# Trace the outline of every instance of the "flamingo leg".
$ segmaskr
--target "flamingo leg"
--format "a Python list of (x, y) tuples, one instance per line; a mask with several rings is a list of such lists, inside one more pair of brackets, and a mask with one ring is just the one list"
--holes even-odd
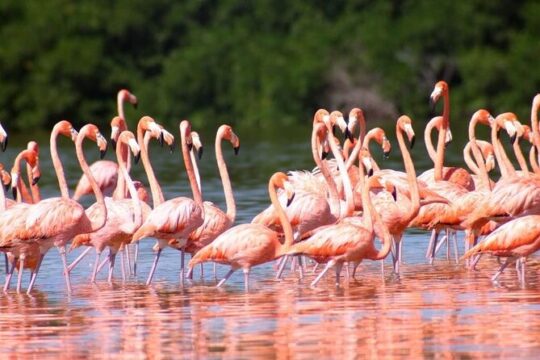
[(217, 279), (217, 264), (215, 263), (214, 262), (213, 267), (214, 279)]
[(13, 273), (15, 268), (16, 260), (17, 259), (14, 259), (10, 270), (7, 273), (5, 282), (3, 290), (6, 293), (9, 288), (10, 284)]
[(287, 262), (289, 258), (289, 255), (285, 255), (282, 260), (275, 278), (277, 280), (281, 279), (282, 274)]
[(429, 263), (430, 265), (433, 264), (434, 259), (436, 254), (436, 248), (439, 232), (438, 230), (435, 234), (434, 241), (433, 240), (432, 250), (431, 254), (429, 258)]
[[(122, 281), (125, 282), (126, 278), (126, 262), (124, 258), (126, 257), (126, 248), (124, 248), (124, 250), (120, 253), (121, 263), (121, 269)], [(110, 261), (109, 262), (110, 264)]]
[(7, 253), (4, 253), (5, 263), (5, 273), (8, 274), (9, 270), (9, 262)]
[(399, 253), (398, 260), (401, 265), (403, 262), (402, 256), (402, 252), (403, 242), (401, 238), (398, 244), (398, 255)]
[(71, 272), (78, 264), (87, 254), (92, 248), (93, 247), (87, 247), (87, 249), (82, 252), (68, 267), (68, 272)]
[(98, 266), (101, 254), (101, 252), (98, 252), (97, 248), (96, 251), (96, 258), (94, 264), (93, 271), (92, 273), (90, 282), (93, 283), (95, 283), (96, 278), (98, 271)]
[(25, 257), (23, 256), (19, 258), (19, 270), (18, 274), (17, 287), (16, 289), (17, 293), (20, 293), (22, 281), (22, 276), (24, 265)]
[[(355, 274), (356, 274), (357, 269), (360, 264), (359, 262), (353, 262), (352, 278), (356, 280)], [(384, 267), (384, 264), (385, 263), (381, 262), (383, 265)]]
[(446, 259), (449, 260), (450, 258), (450, 240), (451, 232), (453, 235), (453, 231), (451, 231), (447, 229), (447, 233), (446, 234), (447, 238), (446, 243)]
[(29, 295), (34, 285), (38, 273), (44, 257), (44, 254), (41, 254), (39, 259), (38, 262), (38, 263), (34, 272), (32, 272), (30, 282), (26, 293)]
[(454, 253), (456, 264), (460, 263), (459, 262), (458, 246), (457, 237), (457, 232), (454, 232), (453, 236), (452, 237), (453, 241)]
[(436, 229), (432, 229), (432, 233), (431, 234), (430, 239), (426, 253), (425, 257), (428, 259), (430, 258), (430, 255), (432, 252), (433, 245), (435, 237), (437, 233)]
[(189, 267), (186, 275), (186, 278), (191, 280), (193, 277), (193, 269), (194, 269), (193, 267)]
[(65, 245), (58, 248), (60, 249), (59, 250), (64, 268), (64, 275), (66, 283), (66, 285), (68, 293), (72, 293), (72, 289), (70, 279), (70, 275), (68, 270)]
[(443, 245), (448, 243), (448, 237), (449, 236), (445, 235), (443, 237), (438, 243), (435, 250), (435, 255), (434, 253), (435, 257), (439, 252)]
[(128, 273), (129, 276), (132, 275), (131, 257), (130, 247), (127, 243), (124, 247), (124, 251), (126, 252), (126, 257)]
[(482, 256), (484, 254), (478, 254), (472, 262), (470, 266), (471, 271), (472, 270), (476, 270), (476, 266), (478, 262)]
[(516, 258), (514, 257), (508, 257), (504, 263), (503, 263), (499, 269), (494, 275), (491, 279), (492, 281), (496, 281), (497, 279), (502, 273), (506, 267), (516, 260)]
[(97, 269), (97, 273), (101, 272), (101, 271), (104, 267), (109, 261), (108, 255), (99, 265)]
[(335, 262), (336, 261), (333, 260), (329, 261), (323, 270), (313, 281), (310, 286), (314, 287), (321, 279), (328, 270), (333, 266), (334, 266)]
[(220, 287), (228, 280), (230, 276), (234, 273), (235, 269), (231, 268), (229, 271), (222, 280), (218, 283), (216, 287)]
[(151, 269), (147, 280), (146, 283), (147, 287), (151, 283), (157, 264), (162, 250), (163, 249), (159, 248), (155, 256), (153, 264)]
[(336, 262), (335, 268), (336, 284), (335, 282), (336, 287), (339, 287), (340, 285), (340, 274), (343, 264), (342, 262), (338, 262), (337, 264)]
[(304, 275), (304, 269), (302, 256), (300, 255), (299, 257), (298, 255), (299, 272), (299, 278), (302, 279), (303, 279)]
[(243, 268), (244, 278), (245, 288), (245, 292), (249, 292), (249, 274), (250, 270), (249, 268), (245, 268), (244, 270)]
[(346, 275), (348, 281), (350, 278), (350, 267), (348, 262), (345, 267)]
[(202, 262), (200, 265), (200, 279), (203, 280), (204, 280), (204, 266)]
[(185, 276), (184, 272), (185, 254), (184, 250), (182, 249), (180, 250), (181, 254), (181, 259), (180, 276), (180, 280), (182, 287), (184, 284), (184, 280)]
[[(113, 272), (116, 255), (117, 254), (110, 250), (109, 255), (109, 265), (108, 282), (109, 284), (113, 284), (112, 283)], [(122, 257), (123, 259), (123, 255), (121, 255)]]
[(139, 250), (139, 244), (137, 241), (135, 244), (135, 248), (133, 264), (133, 275), (136, 276), (137, 267), (137, 263)]
[[(315, 263), (314, 268), (313, 266), (312, 273), (314, 274), (316, 271), (319, 265), (319, 263)], [(353, 272), (353, 276), (354, 278), (354, 274)]]

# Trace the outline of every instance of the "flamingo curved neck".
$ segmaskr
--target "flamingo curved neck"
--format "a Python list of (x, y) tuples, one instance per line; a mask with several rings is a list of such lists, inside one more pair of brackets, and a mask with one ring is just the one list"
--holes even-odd
[(523, 173), (524, 177), (530, 177), (528, 166), (520, 146), (519, 144), (519, 140), (521, 139), (516, 139), (513, 144), (513, 148), (516, 158), (521, 169)]
[[(472, 165), (473, 161), (469, 163), (465, 157), (465, 160), (469, 168), (474, 172), (480, 177), (480, 185), (482, 189), (491, 190), (491, 184), (489, 178), (488, 172), (482, 155), (476, 140), (475, 131), (478, 120), (476, 116), (474, 116), (469, 123), (469, 130), (468, 128), (469, 136), (469, 145), (474, 157), (475, 161), (475, 165)], [(475, 167), (476, 171), (472, 168)], [(464, 150), (464, 156), (466, 151)]]
[(531, 148), (529, 152), (529, 161), (533, 170), (534, 173), (538, 175), (540, 175), (540, 167), (538, 163), (538, 158), (536, 154), (536, 147), (533, 145)]
[[(118, 146), (116, 152), (117, 159), (119, 166), (119, 170), (125, 180), (127, 187), (131, 197), (134, 210), (134, 224), (137, 229), (142, 225), (142, 209), (139, 197), (136, 189), (131, 178), (125, 162), (123, 159), (123, 154), (120, 148)], [(123, 144), (127, 147), (128, 145), (125, 141), (121, 141), (118, 145)], [(127, 156), (130, 157), (128, 152)]]
[(399, 123), (396, 127), (396, 134), (401, 153), (402, 153), (405, 168), (410, 189), (411, 189), (411, 206), (407, 218), (404, 222), (408, 223), (414, 219), (417, 215), (419, 211), (420, 207), (420, 198), (415, 169), (410, 153), (405, 143), (401, 127), (400, 128)]
[(374, 158), (371, 154), (369, 146), (371, 141), (374, 139), (374, 134), (370, 132), (368, 132), (364, 138), (362, 147), (367, 150), (368, 153), (371, 160), (372, 168), (373, 166), (373, 171), (380, 171), (380, 169)]
[(509, 160), (507, 156), (503, 146), (498, 137), (499, 127), (497, 123), (493, 123), (491, 131), (491, 136), (492, 142), (494, 149), (495, 157), (499, 166), (502, 178), (508, 178), (516, 176), (515, 170)]
[[(321, 160), (319, 154), (320, 143), (318, 135), (319, 130), (325, 126), (315, 124), (313, 128), (311, 142), (312, 154), (313, 158), (321, 173), (328, 187), (329, 195), (329, 201), (331, 212), (335, 217), (336, 219), (340, 217), (340, 202), (336, 184), (334, 179), (329, 170), (326, 161)], [(324, 130), (326, 133), (326, 128)]]
[(340, 175), (342, 179), (344, 189), (346, 205), (346, 210), (344, 214), (340, 214), (341, 218), (347, 217), (352, 215), (354, 211), (354, 203), (352, 187), (350, 179), (342, 157), (340, 152), (337, 146), (333, 134), (330, 130), (327, 134), (328, 134), (329, 143), (337, 163)]
[(292, 227), (290, 222), (283, 208), (278, 199), (278, 198), (274, 182), (271, 179), (268, 186), (268, 189), (271, 202), (272, 203), (280, 221), (283, 232), (285, 239), (285, 241), (281, 248), (280, 254), (285, 254), (292, 245), (294, 240), (293, 235)]
[[(124, 199), (126, 196), (126, 181), (123, 176), (123, 172), (119, 170), (118, 174), (117, 185), (114, 191), (113, 196), (114, 199)], [(131, 158), (129, 155), (129, 150), (127, 145), (123, 142), (119, 141), (117, 145), (121, 150), (121, 156), (126, 165), (126, 169), (129, 174), (131, 164)], [(127, 125), (123, 116), (118, 115), (124, 120), (120, 122), (118, 128), (119, 134), (127, 130)], [(119, 97), (119, 115), (121, 110), (123, 115), (123, 100), (120, 102), (121, 99)]]
[(67, 199), (70, 197), (66, 179), (65, 176), (63, 166), (58, 154), (57, 147), (57, 139), (59, 131), (56, 126), (51, 133), (50, 142), (50, 151), (53, 164), (61, 193), (61, 197)]
[(431, 134), (435, 126), (434, 124), (435, 120), (431, 120), (426, 126), (424, 132), (424, 140), (426, 148), (428, 152), (428, 154), (435, 166), (437, 155), (436, 157), (436, 152), (433, 145), (431, 137)]
[(82, 147), (83, 140), (86, 136), (86, 133), (83, 129), (78, 136), (75, 144), (76, 148), (76, 152), (79, 163), (90, 184), (94, 194), (96, 198), (96, 201), (100, 209), (99, 216), (90, 220), (90, 231), (84, 231), (87, 232), (94, 232), (102, 228), (105, 224), (107, 217), (107, 208), (106, 208), (103, 195), (99, 186), (96, 182), (92, 174), (86, 161)]
[(441, 181), (443, 178), (443, 172), (445, 149), (445, 144), (446, 136), (449, 126), (450, 109), (449, 96), (449, 91), (447, 90), (443, 92), (444, 103), (442, 124), (438, 136), (436, 159), (434, 173), (434, 177), (435, 181)]
[[(463, 154), (464, 160), (468, 168), (476, 175), (480, 176), (481, 171), (480, 170), (475, 161), (472, 159), (471, 154), (471, 141), (469, 141), (466, 145), (463, 150)], [(483, 158), (481, 162), (484, 162)]]
[(201, 193), (197, 184), (193, 168), (193, 165), (191, 161), (190, 152), (187, 145), (186, 138), (189, 134), (187, 134), (181, 129), (180, 133), (181, 137), (181, 144), (183, 159), (191, 188), (194, 200), (199, 206), (203, 207), (203, 202)]
[(153, 205), (154, 208), (164, 202), (163, 194), (160, 186), (157, 180), (151, 164), (148, 153), (148, 145), (150, 137), (150, 134), (143, 130), (141, 124), (137, 128), (137, 141), (140, 145), (141, 151), (141, 160), (147, 176), (149, 183), (152, 195)]
[(219, 172), (222, 183), (224, 193), (226, 202), (226, 213), (227, 217), (231, 223), (234, 223), (236, 216), (236, 206), (234, 196), (230, 179), (228, 172), (227, 166), (224, 158), (222, 149), (223, 131), (219, 131), (216, 137), (215, 142), (215, 153)]

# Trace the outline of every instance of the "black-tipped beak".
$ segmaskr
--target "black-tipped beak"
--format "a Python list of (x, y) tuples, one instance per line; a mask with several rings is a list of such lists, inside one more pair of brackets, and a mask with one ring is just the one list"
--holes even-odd
[(140, 159), (140, 151), (138, 154), (134, 156), (134, 163), (137, 164), (139, 163)]
[(291, 204), (295, 196), (295, 193), (293, 193), (291, 197), (287, 199), (287, 207)]
[(430, 97), (429, 100), (429, 105), (431, 113), (433, 113), (435, 111), (435, 107), (437, 102), (433, 97)]
[(160, 134), (159, 140), (158, 140), (161, 147), (163, 147), (164, 141), (164, 135), (162, 131)]
[(414, 136), (412, 136), (410, 140), (410, 148), (411, 150), (414, 146), (416, 137)]
[(5, 137), (4, 141), (1, 144), (2, 153), (3, 151), (4, 153), (6, 149), (8, 144), (8, 137)]
[(4, 191), (7, 192), (9, 188), (10, 184), (9, 183), (7, 184), (3, 184), (4, 188)]
[(373, 168), (369, 169), (368, 173), (368, 177), (371, 177), (372, 176), (374, 172)]
[(394, 200), (395, 201), (397, 201), (397, 192), (395, 186), (391, 193)]
[(385, 159), (385, 160), (389, 158), (390, 154), (390, 151), (387, 151), (383, 152), (383, 159)]
[[(234, 154), (237, 155), (238, 155), (240, 148), (239, 146), (235, 147), (234, 148)], [(202, 151), (202, 148), (201, 149)]]
[(100, 159), (103, 159), (105, 157), (107, 150), (108, 149), (103, 149), (105, 150), (100, 150)]
[(172, 140), (174, 141), (169, 145), (169, 149), (171, 154), (175, 151), (174, 150), (176, 144), (176, 140)]
[(335, 137), (337, 131), (336, 126), (337, 125), (333, 125), (332, 128), (332, 133)]
[(193, 148), (193, 144), (192, 143), (189, 143), (188, 145), (187, 143), (188, 151), (191, 152)]
[(113, 149), (116, 149), (117, 144), (116, 140), (115, 140), (111, 138), (111, 142)]
[(517, 134), (515, 134), (510, 137), (510, 141), (512, 145), (517, 141)]
[(32, 182), (32, 186), (36, 185), (40, 179), (39, 175), (38, 177), (33, 178)]
[(321, 160), (324, 160), (328, 157), (329, 153), (330, 152), (322, 151), (321, 156)]
[(136, 110), (138, 107), (138, 102), (134, 102), (136, 103), (133, 103), (133, 106)]
[(17, 198), (17, 189), (18, 188), (14, 187), (12, 189), (12, 195), (14, 200), (18, 199)]
[(200, 159), (201, 161), (203, 154), (203, 147), (201, 146), (198, 151), (197, 153), (199, 161)]
[(345, 133), (346, 138), (350, 140), (349, 141), (353, 142), (354, 140), (353, 135), (348, 128), (346, 128)]

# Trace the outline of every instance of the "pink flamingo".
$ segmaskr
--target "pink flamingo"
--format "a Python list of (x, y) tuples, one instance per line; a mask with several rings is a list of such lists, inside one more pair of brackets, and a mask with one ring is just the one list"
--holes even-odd
[(3, 153), (7, 147), (8, 141), (8, 136), (2, 125), (0, 123), (0, 147), (2, 151)]
[[(177, 248), (184, 249), (189, 235), (203, 224), (204, 214), (202, 197), (197, 185), (190, 157), (188, 146), (190, 140), (191, 125), (186, 119), (180, 123), (181, 145), (184, 161), (194, 199), (179, 197), (165, 201), (163, 201), (163, 195), (151, 168), (145, 147), (142, 150), (143, 163), (148, 175), (154, 201), (154, 207), (144, 223), (133, 236), (132, 243), (148, 237), (154, 237), (158, 240), (156, 245), (157, 251), (146, 284), (150, 285), (162, 250), (170, 244)], [(181, 263), (181, 282), (184, 278), (184, 253), (182, 250)], [(138, 133), (139, 142), (142, 142), (142, 133)]]
[[(27, 175), (30, 186), (30, 193), (23, 180), (17, 175), (18, 186), (17, 199), (18, 202), (23, 202), (31, 204), (39, 202), (41, 199), (40, 191), (37, 182), (33, 182), (37, 177), (38, 181), (40, 176), (39, 169), (39, 159), (37, 165), (33, 167), (28, 163), (26, 165)], [(30, 141), (27, 145), (27, 149), (34, 151), (37, 157), (39, 157), (39, 147), (36, 141)], [(16, 170), (20, 172), (20, 168)]]
[[(112, 283), (112, 276), (114, 265), (116, 255), (122, 245), (129, 243), (135, 231), (141, 226), (143, 217), (143, 206), (137, 195), (137, 191), (127, 170), (127, 166), (123, 159), (121, 146), (117, 146), (116, 151), (117, 159), (122, 176), (125, 180), (132, 199), (119, 199), (105, 198), (105, 202), (107, 209), (107, 219), (105, 225), (97, 231), (92, 233), (77, 235), (73, 240), (71, 249), (84, 245), (96, 248), (96, 258), (92, 275), (91, 282), (95, 281), (100, 256), (105, 247), (109, 247), (109, 271), (108, 282)], [(135, 156), (135, 162), (138, 161), (140, 150), (133, 134), (126, 130), (121, 133), (118, 138), (118, 145), (122, 144), (128, 146)], [(100, 216), (101, 209), (99, 204), (95, 204), (86, 210), (88, 218), (95, 218)], [(147, 215), (151, 210), (147, 204), (144, 204), (144, 211)], [(75, 262), (68, 268), (71, 271)], [(122, 277), (125, 279), (125, 273)]]
[[(217, 132), (215, 143), (215, 150), (217, 162), (225, 196), (227, 209), (225, 213), (215, 205), (209, 202), (204, 202), (204, 220), (203, 224), (189, 235), (185, 249), (185, 251), (193, 255), (198, 251), (213, 241), (219, 235), (230, 228), (234, 222), (236, 214), (236, 207), (231, 184), (226, 164), (223, 155), (221, 143), (224, 139), (229, 141), (232, 145), (236, 155), (239, 151), (240, 143), (238, 137), (229, 125), (221, 125)], [(192, 278), (192, 273), (188, 273), (188, 277)], [(192, 162), (195, 164), (193, 157)]]
[(524, 285), (525, 281), (525, 258), (540, 249), (540, 215), (527, 215), (512, 220), (502, 225), (490, 234), (485, 237), (483, 241), (466, 252), (463, 257), (465, 259), (478, 255), (489, 253), (499, 257), (506, 257), (506, 260), (492, 278), (495, 282), (507, 266), (520, 259), (518, 274), (519, 279)]
[[(290, 255), (305, 255), (320, 263), (327, 263), (326, 267), (310, 285), (315, 286), (329, 269), (335, 266), (336, 272), (336, 285), (339, 285), (339, 280), (341, 269), (344, 263), (358, 263), (365, 259), (382, 260), (387, 256), (391, 248), (391, 238), (387, 228), (381, 221), (379, 214), (374, 209), (370, 199), (369, 192), (370, 188), (382, 186), (376, 176), (371, 177), (368, 181), (364, 181), (364, 168), (360, 165), (360, 180), (363, 184), (362, 193), (362, 201), (364, 205), (364, 214), (362, 219), (355, 217), (349, 217), (335, 224), (324, 227), (308, 239), (295, 244), (286, 253)], [(374, 226), (375, 221), (380, 224), (383, 246), (380, 250), (375, 249), (374, 242), (375, 235)]]
[(93, 188), (97, 200), (103, 210), (102, 215), (93, 219), (87, 217), (83, 207), (78, 203), (68, 197), (67, 185), (63, 173), (61, 162), (56, 153), (56, 138), (58, 133), (72, 133), (73, 129), (68, 121), (62, 121), (55, 126), (51, 135), (51, 154), (62, 192), (63, 197), (45, 199), (38, 203), (28, 206), (23, 216), (15, 211), (6, 210), (0, 216), (0, 221), (16, 222), (13, 218), (22, 217), (22, 226), (12, 227), (2, 235), (9, 239), (17, 239), (21, 241), (37, 241), (40, 247), (41, 258), (32, 277), (28, 290), (30, 292), (44, 255), (53, 246), (58, 247), (63, 262), (64, 272), (68, 292), (71, 292), (71, 284), (67, 267), (65, 244), (76, 235), (99, 230), (105, 224), (107, 212), (102, 193), (90, 172), (88, 165), (84, 157), (82, 146), (85, 137), (97, 143), (102, 155), (105, 153), (107, 145), (105, 138), (100, 134), (98, 128), (91, 124), (85, 125), (77, 136), (75, 143), (77, 156), (81, 168), (88, 176)]
[[(472, 158), (471, 153), (471, 140), (466, 145), (463, 150), (463, 156), (465, 162), (469, 168), (473, 173), (472, 177), (474, 181), (476, 189), (481, 189), (483, 185), (482, 184), (482, 171), (479, 165), (476, 160)], [(493, 146), (489, 142), (481, 140), (475, 140), (480, 150), (481, 154), (481, 158), (480, 160), (483, 164), (487, 173), (488, 173), (494, 169), (496, 164), (495, 163), (494, 151)], [(495, 182), (488, 177), (488, 185), (490, 189), (495, 185)]]
[(212, 242), (196, 253), (189, 263), (189, 272), (198, 264), (210, 261), (222, 264), (230, 265), (230, 270), (222, 280), (218, 283), (217, 287), (221, 287), (237, 269), (242, 269), (244, 273), (244, 280), (245, 290), (249, 292), (249, 277), (250, 269), (254, 266), (275, 260), (285, 254), (293, 242), (292, 228), (287, 216), (277, 196), (277, 189), (285, 189), (288, 206), (294, 198), (294, 192), (286, 174), (279, 172), (272, 175), (269, 181), (268, 189), (270, 198), (278, 214), (285, 239), (284, 243), (281, 242), (282, 235), (261, 224), (253, 223), (234, 226), (220, 235)]
[[(39, 259), (39, 246), (34, 242), (30, 242), (18, 241), (18, 239), (13, 239), (8, 236), (1, 236), (0, 243), (0, 249), (5, 252), (9, 260), (12, 265), (11, 270), (7, 272), (6, 281), (4, 287), (4, 292), (9, 288), (10, 282), (14, 270), (18, 264), (19, 273), (17, 287), (17, 292), (20, 292), (23, 268), (29, 268), (33, 271), (34, 270), (32, 266), (36, 258)], [(22, 202), (22, 197), (16, 192), (16, 186), (21, 183), (20, 176), (21, 172), (20, 168), (22, 159), (31, 167), (31, 171), (37, 176), (31, 181), (34, 183), (38, 181), (40, 176), (39, 169), (38, 157), (35, 151), (26, 149), (20, 152), (15, 159), (13, 167), (11, 171), (12, 175), (12, 184), (14, 186), (14, 194), (18, 201), (17, 207), (21, 210), (13, 210), (18, 213), (23, 213), (27, 211), (29, 205)], [(24, 220), (24, 216), (19, 219), (16, 219), (17, 223), (11, 224), (8, 226), (19, 226)], [(25, 263), (27, 256), (30, 261)], [(37, 258), (36, 256), (37, 249)]]
[[(107, 160), (99, 160), (90, 166), (91, 171), (105, 196), (110, 196), (117, 185), (118, 177), (118, 166), (116, 162)], [(135, 108), (138, 103), (137, 97), (125, 89), (121, 89), (117, 95), (117, 106), (118, 116), (114, 117), (111, 122), (111, 139), (114, 149), (119, 135), (122, 131), (127, 130), (127, 125), (124, 112), (124, 102), (130, 102)], [(83, 174), (77, 185), (73, 196), (74, 200), (78, 200), (83, 196), (92, 193), (92, 189), (87, 178)], [(125, 186), (122, 181), (118, 192), (125, 194)], [(127, 160), (127, 149), (123, 149), (123, 159)], [(129, 162), (128, 169), (129, 171)]]

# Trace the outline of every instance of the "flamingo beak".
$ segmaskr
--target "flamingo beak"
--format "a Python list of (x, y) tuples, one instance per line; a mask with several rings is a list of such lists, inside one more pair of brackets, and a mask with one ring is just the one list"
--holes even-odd
[(138, 107), (138, 101), (136, 101), (133, 103), (133, 106), (136, 110)]
[(106, 142), (105, 149), (101, 150), (100, 148), (100, 159), (103, 159), (105, 157), (107, 150), (108, 146), (108, 142), (107, 144)]
[(8, 144), (8, 137), (6, 136), (2, 142), (1, 145), (2, 152), (5, 152), (6, 149)]
[(17, 189), (16, 187), (12, 187), (12, 195), (14, 200), (18, 199), (17, 198)]
[(203, 148), (202, 146), (198, 149), (197, 153), (198, 159), (201, 160), (203, 155)]
[(140, 152), (138, 153), (134, 156), (134, 163), (137, 164), (139, 163), (140, 159)]
[(193, 145), (194, 144), (190, 143), (188, 144), (187, 145), (189, 153), (190, 151), (191, 153), (192, 148), (193, 150)]
[(113, 149), (116, 149), (117, 143), (115, 139), (113, 138), (112, 137), (111, 142)]
[(411, 150), (414, 146), (416, 137), (415, 136), (414, 134), (410, 139), (410, 148)]
[(323, 151), (322, 150), (321, 156), (321, 160), (325, 160), (329, 155), (329, 152)]
[(350, 140), (349, 141), (353, 142), (354, 140), (353, 135), (349, 129), (348, 126), (345, 130), (345, 137)]
[[(240, 148), (240, 146), (236, 146), (238, 147), (234, 147), (234, 154), (237, 155), (238, 155)], [(202, 152), (202, 147), (201, 150)]]
[(7, 190), (8, 192), (9, 186), (10, 188), (10, 183), (4, 183), (3, 185), (5, 193)]
[(40, 179), (40, 176), (36, 176), (38, 177), (34, 177), (32, 180), (32, 186), (36, 185)]
[(163, 147), (164, 141), (164, 136), (163, 132), (160, 132), (159, 140), (158, 140), (161, 147)]
[(391, 193), (394, 200), (395, 201), (397, 201), (397, 192), (395, 187), (394, 187)]
[(289, 198), (287, 200), (287, 207), (291, 204), (295, 196), (295, 195), (294, 191)]
[(169, 146), (170, 155), (171, 154), (173, 154), (175, 146), (175, 142), (176, 140), (174, 139)]
[(372, 169), (371, 167), (368, 171), (368, 177), (371, 177), (374, 173), (373, 167)]
[(386, 151), (384, 151), (383, 154), (383, 159), (385, 159), (385, 160), (389, 158), (390, 156), (390, 150)]

